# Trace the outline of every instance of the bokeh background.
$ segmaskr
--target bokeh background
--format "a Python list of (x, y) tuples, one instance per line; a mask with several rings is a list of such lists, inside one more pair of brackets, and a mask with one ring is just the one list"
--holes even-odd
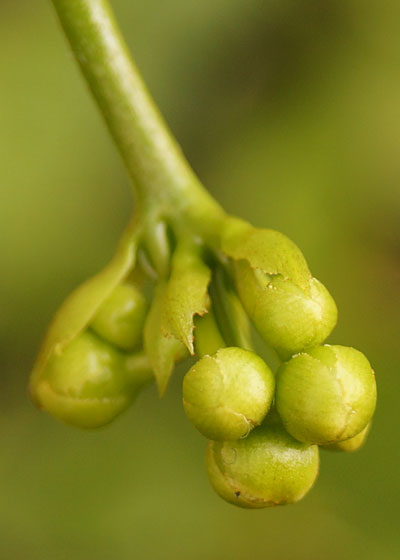
[(108, 261), (132, 209), (129, 180), (62, 37), (48, 0), (0, 0), (0, 384), (0, 560), (176, 559), (245, 560), (258, 557), (285, 560), (343, 559), (392, 560), (399, 557), (400, 459), (399, 455), (400, 169), (400, 4), (395, 0), (304, 0), (168, 0), (115, 0), (112, 4), (149, 87), (201, 179), (227, 209), (255, 223), (283, 231), (301, 246), (315, 275), (327, 285), (339, 305), (340, 321), (330, 341), (354, 346), (367, 354), (377, 373), (379, 403), (368, 445), (355, 455), (323, 454), (319, 481), (307, 498), (295, 506), (248, 512), (224, 503), (210, 490), (204, 468), (204, 442), (183, 415), (180, 388), (184, 369), (177, 372), (164, 400), (160, 401), (153, 386), (145, 390), (132, 408), (107, 429), (88, 433), (64, 426), (34, 408), (25, 392), (29, 372), (46, 325), (66, 294)]

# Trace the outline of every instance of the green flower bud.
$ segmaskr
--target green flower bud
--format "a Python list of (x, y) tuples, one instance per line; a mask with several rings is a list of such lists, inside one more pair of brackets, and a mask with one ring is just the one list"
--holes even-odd
[(280, 275), (269, 275), (258, 269), (253, 269), (245, 260), (235, 262), (235, 280), (239, 295), (245, 308), (264, 340), (276, 350), (282, 359), (287, 359), (294, 354), (308, 348), (321, 344), (333, 330), (337, 319), (337, 309), (335, 303), (326, 288), (317, 280), (310, 276), (304, 289), (288, 279)]
[(322, 446), (324, 450), (325, 449), (331, 451), (349, 452), (353, 452), (359, 450), (363, 446), (365, 442), (371, 426), (370, 422), (360, 433), (353, 437), (346, 440)]
[(133, 369), (132, 357), (122, 354), (89, 332), (83, 332), (71, 342), (62, 349), (60, 353), (55, 352), (49, 360), (41, 374), (40, 378), (32, 388), (34, 392), (34, 398), (38, 405), (65, 422), (83, 428), (93, 428), (102, 426), (110, 422), (128, 406), (136, 395), (139, 388), (147, 378), (141, 370), (136, 381)]
[(326, 345), (309, 350), (294, 357), (280, 368), (277, 375), (276, 406), (283, 423), (288, 432), (299, 441), (324, 444), (346, 440), (355, 436), (369, 423), (374, 412), (376, 401), (376, 387), (374, 374), (368, 361), (363, 354), (352, 348)]
[(261, 508), (297, 502), (310, 490), (317, 476), (319, 467), (319, 454), (317, 446), (300, 443), (287, 434), (279, 424), (264, 424), (252, 432), (247, 438), (233, 442), (209, 442), (207, 453), (207, 468), (210, 481), (215, 490), (222, 498), (231, 503), (244, 508)]
[(261, 423), (270, 408), (273, 396), (275, 383), (273, 374), (263, 360), (252, 352), (234, 347), (220, 349), (214, 356), (206, 355), (193, 366), (186, 375), (183, 382), (183, 402), (186, 414), (200, 432), (208, 438), (214, 440), (235, 440), (246, 436), (253, 428)]
[(122, 284), (117, 286), (106, 300), (102, 304), (91, 321), (91, 328), (101, 337), (123, 350), (132, 350), (140, 344), (142, 335), (147, 307), (147, 303), (143, 294), (133, 284)]

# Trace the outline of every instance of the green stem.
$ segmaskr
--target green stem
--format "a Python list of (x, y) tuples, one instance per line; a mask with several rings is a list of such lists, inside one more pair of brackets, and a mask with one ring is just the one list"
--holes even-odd
[(153, 216), (157, 214), (166, 215), (181, 222), (185, 220), (192, 223), (199, 233), (214, 241), (225, 213), (202, 186), (186, 160), (152, 100), (140, 75), (133, 62), (106, 0), (52, 0), (76, 58), (83, 72), (133, 180), (140, 207), (145, 213)]
[(126, 358), (125, 365), (127, 371), (131, 377), (131, 382), (138, 388), (148, 382), (154, 380), (154, 374), (150, 365), (148, 358), (144, 352), (139, 353), (130, 355)]

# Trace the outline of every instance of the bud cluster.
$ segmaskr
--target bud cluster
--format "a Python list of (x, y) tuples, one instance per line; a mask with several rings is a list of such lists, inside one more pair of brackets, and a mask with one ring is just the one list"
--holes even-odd
[[(124, 44), (106, 1), (77, 1), (53, 0), (63, 27), (130, 174), (137, 197), (137, 210), (111, 262), (98, 274), (74, 291), (61, 307), (48, 330), (31, 376), (30, 391), (36, 404), (63, 421), (83, 428), (96, 428), (108, 423), (128, 407), (146, 381), (154, 377), (161, 396), (165, 391), (176, 363), (190, 355), (199, 359), (187, 372), (183, 384), (183, 406), (190, 421), (208, 440), (207, 467), (211, 485), (222, 498), (240, 507), (257, 508), (296, 502), (304, 496), (313, 484), (319, 469), (319, 447), (350, 452), (361, 446), (369, 429), (377, 400), (374, 374), (365, 356), (352, 348), (324, 344), (337, 322), (337, 306), (328, 291), (311, 273), (300, 249), (285, 236), (271, 229), (259, 229), (228, 215), (202, 186), (163, 122)], [(253, 327), (281, 362), (276, 375), (254, 351), (252, 339)]]
[[(217, 493), (230, 503), (247, 508), (260, 508), (296, 502), (308, 492), (317, 477), (319, 466), (319, 448), (353, 452), (363, 444), (375, 409), (376, 391), (374, 374), (367, 359), (353, 348), (323, 344), (338, 320), (336, 305), (326, 288), (312, 276), (300, 250), (285, 236), (273, 230), (257, 229), (238, 219), (227, 217), (223, 223), (217, 244), (212, 245), (186, 233), (171, 236), (168, 223), (158, 227), (150, 242), (145, 236), (132, 243), (124, 243), (109, 267), (74, 293), (59, 311), (47, 335), (32, 376), (31, 392), (38, 405), (65, 422), (84, 428), (95, 428), (110, 422), (131, 404), (145, 382), (154, 376), (161, 395), (165, 390), (176, 363), (190, 354), (198, 358), (183, 379), (183, 406), (190, 421), (209, 441), (207, 449), (207, 468), (210, 481)], [(275, 351), (281, 363), (275, 375), (253, 348), (251, 323), (268, 346)], [(139, 258), (136, 264), (131, 255), (137, 253)]]
[(107, 424), (131, 404), (141, 388), (149, 377), (147, 361), (137, 350), (140, 344), (147, 308), (146, 299), (134, 284), (124, 283), (117, 286), (102, 303), (86, 328), (71, 340), (62, 345), (56, 346), (38, 377), (33, 377), (31, 392), (36, 403), (56, 417), (70, 424), (84, 428), (95, 428)]

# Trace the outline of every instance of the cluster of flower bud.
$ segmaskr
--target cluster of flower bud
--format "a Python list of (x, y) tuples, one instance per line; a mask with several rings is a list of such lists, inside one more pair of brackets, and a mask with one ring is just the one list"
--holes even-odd
[(183, 400), (186, 413), (197, 429), (210, 440), (207, 449), (207, 466), (210, 482), (218, 494), (230, 503), (247, 508), (259, 508), (296, 502), (308, 492), (317, 477), (319, 466), (319, 447), (342, 451), (354, 451), (362, 445), (368, 432), (376, 401), (375, 377), (368, 360), (358, 351), (350, 347), (322, 345), (336, 324), (337, 314), (336, 305), (325, 287), (311, 275), (302, 254), (293, 243), (281, 234), (270, 230), (258, 230), (238, 220), (232, 220), (225, 233), (222, 248), (231, 261), (235, 286), (244, 308), (264, 341), (275, 350), (282, 362), (275, 376), (259, 356), (245, 349), (228, 347), (201, 358), (186, 374), (183, 384)]
[[(325, 287), (311, 275), (301, 251), (285, 236), (273, 230), (255, 228), (237, 218), (226, 218), (217, 245), (208, 246), (194, 238), (176, 239), (172, 250), (166, 237), (161, 240), (162, 264), (154, 268), (147, 253), (146, 264), (135, 277), (143, 279), (148, 269), (153, 287), (150, 306), (139, 285), (134, 283), (132, 253), (142, 249), (126, 242), (108, 268), (72, 294), (57, 315), (46, 338), (32, 376), (31, 391), (37, 405), (65, 422), (84, 428), (95, 428), (110, 422), (131, 404), (145, 382), (154, 376), (161, 394), (165, 391), (176, 362), (191, 354), (198, 358), (183, 379), (183, 405), (188, 418), (208, 441), (207, 468), (211, 484), (222, 498), (241, 507), (259, 508), (296, 502), (308, 492), (317, 477), (319, 466), (319, 447), (352, 452), (363, 444), (375, 409), (376, 391), (374, 374), (366, 358), (353, 348), (323, 344), (335, 326), (337, 318), (336, 305)], [(251, 322), (268, 346), (275, 351), (282, 363), (275, 374), (252, 347)]]
[[(183, 406), (191, 422), (208, 439), (207, 468), (211, 484), (222, 498), (240, 507), (257, 508), (296, 502), (304, 496), (314, 483), (319, 470), (319, 447), (341, 451), (355, 451), (365, 440), (375, 408), (376, 390), (374, 374), (365, 356), (352, 348), (324, 344), (338, 320), (336, 305), (326, 288), (312, 275), (300, 249), (285, 236), (271, 229), (259, 229), (227, 214), (202, 187), (163, 123), (122, 43), (106, 2), (54, 1), (63, 27), (138, 190), (138, 210), (123, 236), (113, 260), (99, 274), (78, 288), (63, 304), (50, 326), (32, 373), (30, 391), (36, 404), (65, 422), (88, 429), (105, 425), (127, 408), (146, 381), (154, 376), (160, 395), (164, 393), (176, 363), (190, 354), (199, 358), (185, 376), (183, 384)], [(278, 357), (281, 365), (275, 374), (253, 350), (252, 326)]]
[(134, 284), (124, 283), (117, 286), (102, 303), (86, 328), (71, 340), (55, 348), (31, 388), (32, 396), (39, 406), (65, 422), (81, 428), (97, 428), (110, 422), (132, 402), (141, 388), (149, 378), (149, 368), (145, 357), (139, 350), (147, 307), (146, 299)]

